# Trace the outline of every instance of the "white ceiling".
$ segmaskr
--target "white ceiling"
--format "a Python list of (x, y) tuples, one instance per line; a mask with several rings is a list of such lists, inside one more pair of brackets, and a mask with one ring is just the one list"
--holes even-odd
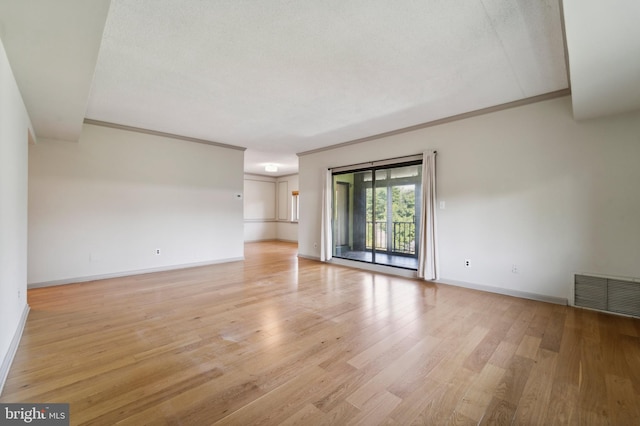
[[(264, 163), (277, 163), (280, 175), (297, 172), (297, 158), (295, 154), (565, 89), (568, 84), (559, 0), (470, 0), (463, 2), (440, 0), (320, 0), (231, 0), (223, 1), (179, 0), (0, 0), (0, 33), (38, 137), (77, 140), (84, 118), (244, 147), (246, 172), (265, 174)], [(580, 66), (571, 65), (572, 79), (581, 74)], [(590, 23), (580, 22), (578, 28), (591, 28)]]
[(576, 119), (588, 119), (640, 109), (640, 0), (616, 0), (610, 3), (599, 0), (564, 0), (564, 5), (570, 63), (573, 98), (573, 112)]
[[(103, 39), (86, 116), (90, 118), (248, 147), (248, 160), (284, 163), (279, 156), (286, 154), (295, 167), (294, 154), (565, 88), (568, 87), (558, 1), (521, 2), (521, 6), (511, 0), (439, 1), (353, 1), (335, 0), (313, 1), (223, 1), (213, 2), (162, 0), (113, 0)], [(264, 169), (248, 165), (248, 171), (264, 173)]]
[(0, 36), (37, 136), (65, 140), (77, 140), (81, 130), (110, 1), (106, 0), (0, 0)]

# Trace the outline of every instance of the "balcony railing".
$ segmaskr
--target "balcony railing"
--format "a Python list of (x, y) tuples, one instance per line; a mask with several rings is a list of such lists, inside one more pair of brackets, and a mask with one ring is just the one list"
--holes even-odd
[(375, 232), (376, 251), (381, 251), (411, 255), (416, 255), (415, 233), (416, 227), (415, 222), (391, 222), (392, 232), (389, 242), (387, 236), (387, 222), (366, 222), (366, 249), (373, 250), (373, 237)]

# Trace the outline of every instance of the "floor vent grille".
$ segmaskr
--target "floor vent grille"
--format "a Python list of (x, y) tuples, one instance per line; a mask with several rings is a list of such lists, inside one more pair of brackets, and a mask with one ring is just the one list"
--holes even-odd
[(640, 317), (640, 282), (632, 280), (626, 280), (575, 274), (575, 295), (574, 302), (576, 306)]

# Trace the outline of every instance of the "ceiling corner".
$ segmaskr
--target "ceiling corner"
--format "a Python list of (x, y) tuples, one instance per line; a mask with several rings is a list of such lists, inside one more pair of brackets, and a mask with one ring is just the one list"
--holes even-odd
[(637, 24), (637, 20), (640, 15), (640, 3), (636, 0), (617, 0), (614, 5), (596, 0), (564, 0), (563, 4), (574, 116), (576, 120), (588, 119), (617, 114), (640, 109), (640, 28)]
[(103, 33), (111, 1), (107, 0), (53, 0), (5, 0), (0, 3), (0, 26), (2, 39), (15, 77), (37, 137), (77, 141), (81, 131)]

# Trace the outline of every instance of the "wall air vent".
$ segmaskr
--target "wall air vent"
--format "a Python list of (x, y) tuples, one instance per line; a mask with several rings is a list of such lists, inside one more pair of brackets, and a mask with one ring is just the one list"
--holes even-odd
[(625, 279), (583, 275), (575, 274), (575, 282), (574, 305), (609, 312), (640, 317), (640, 282), (632, 279), (625, 280)]

